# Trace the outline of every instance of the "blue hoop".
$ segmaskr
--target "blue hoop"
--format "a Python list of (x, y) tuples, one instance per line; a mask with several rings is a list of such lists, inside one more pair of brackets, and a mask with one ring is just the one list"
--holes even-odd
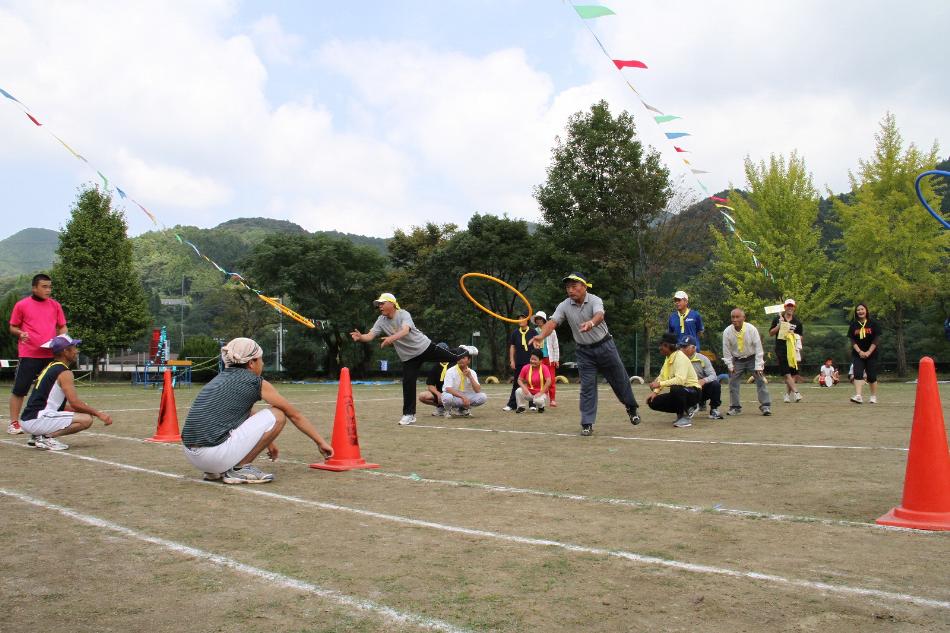
[(921, 203), (932, 216), (940, 222), (944, 229), (950, 229), (950, 222), (948, 222), (931, 208), (925, 199), (922, 193), (920, 183), (925, 176), (932, 175), (938, 175), (948, 177), (950, 177), (950, 172), (939, 170), (929, 170), (919, 174), (915, 181), (915, 188), (918, 198)]

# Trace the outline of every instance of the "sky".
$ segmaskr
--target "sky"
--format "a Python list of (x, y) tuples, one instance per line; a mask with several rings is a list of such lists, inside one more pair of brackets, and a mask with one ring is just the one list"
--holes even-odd
[[(942, 157), (950, 156), (950, 80), (944, 43), (950, 24), (950, 4), (944, 0), (755, 2), (745, 0), (601, 1), (617, 14), (583, 22), (569, 3), (558, 0), (426, 0), (341, 2), (200, 0), (151, 2), (0, 0), (0, 87), (26, 105), (44, 127), (35, 127), (14, 102), (0, 97), (0, 239), (27, 227), (62, 228), (81, 185), (100, 182), (96, 168), (167, 227), (182, 224), (209, 228), (235, 217), (267, 217), (292, 221), (309, 230), (331, 230), (383, 237), (427, 222), (464, 224), (476, 211), (539, 221), (533, 189), (544, 181), (554, 145), (571, 115), (605, 98), (614, 112), (630, 111), (640, 139), (660, 152), (686, 198), (706, 195), (680, 158), (687, 155), (710, 193), (745, 183), (743, 162), (796, 151), (803, 157), (819, 193), (848, 191), (848, 173), (871, 156), (880, 120), (892, 111), (905, 140), (928, 150), (936, 140)], [(132, 236), (157, 227), (134, 204), (115, 198), (125, 211)], [(658, 125), (625, 81), (630, 81), (648, 104), (682, 119)], [(617, 70), (609, 58), (642, 60), (649, 68)], [(663, 132), (688, 132), (675, 143), (691, 153), (678, 155)], [(95, 166), (77, 160), (47, 132), (54, 133)], [(591, 32), (605, 45), (607, 58)]]

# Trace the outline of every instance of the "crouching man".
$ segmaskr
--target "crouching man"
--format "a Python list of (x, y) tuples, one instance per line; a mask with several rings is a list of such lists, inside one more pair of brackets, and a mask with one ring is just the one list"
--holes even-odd
[(68, 449), (68, 445), (58, 440), (61, 436), (78, 433), (89, 428), (96, 416), (107, 426), (113, 423), (109, 415), (90, 406), (78, 398), (75, 386), (73, 373), (70, 368), (78, 356), (78, 347), (82, 339), (73, 339), (64, 334), (55, 337), (45, 344), (53, 353), (53, 361), (40, 373), (21, 417), (20, 424), (24, 432), (32, 435), (29, 444), (37, 449), (59, 451)]
[[(313, 440), (326, 459), (332, 456), (334, 450), (319, 434), (306, 417), (277, 392), (273, 385), (261, 377), (263, 369), (262, 348), (250, 338), (235, 338), (222, 348), (223, 370), (199, 392), (190, 409), (181, 435), (185, 457), (194, 466), (205, 473), (205, 480), (222, 480), (228, 484), (265, 483), (273, 480), (275, 476), (251, 465), (255, 458), (266, 449), (271, 461), (277, 460), (278, 450), (275, 441), (288, 419), (303, 433)], [(252, 406), (262, 399), (272, 407), (251, 414)]]
[(470, 368), (471, 358), (474, 348), (467, 346), (452, 349), (452, 353), (459, 355), (456, 364), (447, 370), (443, 384), (442, 403), (447, 413), (452, 417), (466, 417), (471, 415), (471, 408), (483, 405), (487, 400), (487, 395), (482, 391), (476, 372)]
[(543, 351), (538, 349), (532, 349), (529, 363), (523, 367), (518, 377), (519, 388), (516, 393), (517, 413), (524, 413), (527, 406), (532, 411), (543, 413), (547, 404), (547, 394), (551, 387), (552, 377), (550, 368), (542, 363)]

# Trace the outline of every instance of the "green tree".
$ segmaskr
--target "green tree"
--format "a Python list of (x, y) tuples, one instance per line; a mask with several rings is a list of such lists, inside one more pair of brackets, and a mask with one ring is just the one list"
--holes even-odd
[[(915, 178), (921, 172), (935, 167), (938, 153), (936, 142), (928, 153), (921, 152), (912, 142), (905, 148), (893, 114), (888, 113), (881, 122), (873, 157), (869, 160), (859, 160), (858, 174), (850, 174), (854, 196), (849, 204), (836, 201), (836, 210), (841, 220), (843, 248), (841, 254), (843, 268), (842, 283), (855, 303), (864, 301), (893, 333), (898, 375), (905, 376), (907, 369), (905, 330), (908, 312), (934, 299), (947, 285), (947, 249), (950, 244), (950, 235), (919, 206), (914, 187)], [(938, 208), (939, 202), (930, 182), (923, 182), (922, 190), (931, 207)]]
[(0, 302), (0, 319), (2, 319), (2, 326), (0, 326), (0, 358), (7, 359), (14, 359), (18, 358), (18, 339), (9, 330), (8, 326), (13, 309), (15, 305), (20, 299), (21, 295), (15, 291), (11, 290), (5, 294)]
[(755, 163), (749, 158), (744, 162), (748, 191), (745, 196), (734, 193), (729, 199), (736, 231), (714, 229), (717, 257), (713, 270), (727, 288), (730, 304), (742, 307), (753, 315), (761, 314), (765, 305), (779, 303), (786, 297), (794, 297), (798, 303), (798, 314), (803, 320), (825, 314), (838, 289), (832, 280), (829, 261), (820, 244), (821, 232), (817, 229), (819, 198), (803, 160), (794, 153), (788, 158), (772, 155), (768, 162)]
[(111, 197), (94, 186), (80, 189), (69, 220), (60, 236), (58, 262), (52, 272), (57, 298), (62, 304), (70, 324), (70, 334), (83, 339), (83, 352), (93, 360), (94, 376), (98, 375), (98, 360), (112, 349), (129, 346), (144, 334), (150, 322), (146, 295), (132, 265), (132, 245), (126, 234), (127, 228), (123, 212), (111, 209)]
[(604, 100), (570, 117), (565, 139), (557, 138), (545, 183), (535, 188), (534, 194), (542, 209), (541, 237), (548, 245), (548, 256), (540, 259), (539, 265), (545, 266), (550, 279), (559, 279), (566, 270), (576, 267), (594, 279), (594, 290), (604, 301), (611, 328), (615, 333), (631, 332), (637, 323), (640, 301), (652, 293), (641, 286), (637, 271), (643, 245), (651, 226), (662, 214), (672, 194), (666, 169), (656, 151), (646, 151), (637, 138), (633, 119), (627, 111), (614, 118)]

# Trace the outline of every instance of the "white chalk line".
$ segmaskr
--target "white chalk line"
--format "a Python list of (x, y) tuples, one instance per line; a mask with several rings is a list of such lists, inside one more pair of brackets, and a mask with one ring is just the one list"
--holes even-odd
[(354, 610), (375, 613), (392, 622), (415, 625), (428, 629), (456, 633), (467, 631), (443, 621), (402, 611), (364, 599), (355, 597), (302, 580), (240, 562), (234, 559), (163, 538), (151, 535), (87, 514), (12, 490), (0, 488), (0, 494), (38, 507), (57, 512), (80, 523), (114, 532), (123, 536), (148, 543), (187, 556), (195, 558), (263, 580), (271, 584), (315, 595)]
[[(668, 568), (694, 573), (725, 576), (740, 579), (749, 579), (787, 586), (804, 588), (844, 595), (877, 598), (935, 608), (950, 609), (950, 602), (902, 593), (786, 577), (759, 572), (745, 571), (668, 559), (625, 551), (579, 545), (554, 540), (520, 536), (491, 531), (457, 526), (296, 497), (243, 486), (228, 487), (238, 493), (250, 494), (301, 505), (342, 512), (373, 518), (384, 521), (475, 537), (533, 546), (551, 547), (573, 552), (620, 559), (643, 564)], [(178, 474), (152, 470), (117, 462), (59, 452), (50, 452), (55, 455), (70, 457), (123, 469), (177, 479), (191, 483), (220, 486), (217, 482), (210, 482), (189, 478)], [(12, 442), (1, 440), (5, 445)]]
[[(672, 443), (762, 447), (781, 448), (831, 449), (854, 450), (879, 450), (908, 452), (908, 448), (877, 446), (857, 446), (835, 445), (785, 443), (771, 442), (747, 442), (720, 440), (699, 440), (621, 436), (608, 436), (600, 435), (600, 439), (610, 439), (634, 441)], [(494, 433), (500, 433), (578, 438), (578, 433), (562, 433), (542, 431), (465, 427), (417, 424), (405, 426), (405, 428), (413, 428)]]
[[(814, 523), (831, 526), (867, 528), (876, 530), (931, 534), (930, 531), (871, 523), (800, 515), (775, 514), (758, 511), (729, 508), (718, 506), (700, 506), (617, 498), (601, 497), (517, 487), (471, 481), (426, 478), (383, 471), (360, 469), (356, 471), (359, 475), (398, 479), (420, 483), (443, 485), (477, 489), (505, 494), (526, 495), (599, 504), (646, 508), (652, 508), (699, 513), (705, 512), (752, 519), (799, 523)], [(157, 446), (177, 447), (177, 444), (155, 443), (144, 439), (98, 432), (84, 432), (84, 434)], [(309, 466), (310, 462), (281, 458), (280, 462), (305, 466)], [(8, 440), (4, 443), (20, 444)]]
[[(146, 408), (112, 409), (103, 409), (104, 412), (111, 413), (134, 412), (155, 411), (159, 411), (159, 407), (149, 407)], [(332, 404), (335, 405), (337, 401), (335, 400), (314, 401), (306, 402), (293, 402), (296, 406), (303, 405)], [(355, 400), (354, 402), (371, 402), (382, 401), (401, 400), (401, 397), (391, 397), (387, 398), (379, 398)], [(177, 405), (175, 410), (189, 409), (191, 405)]]

